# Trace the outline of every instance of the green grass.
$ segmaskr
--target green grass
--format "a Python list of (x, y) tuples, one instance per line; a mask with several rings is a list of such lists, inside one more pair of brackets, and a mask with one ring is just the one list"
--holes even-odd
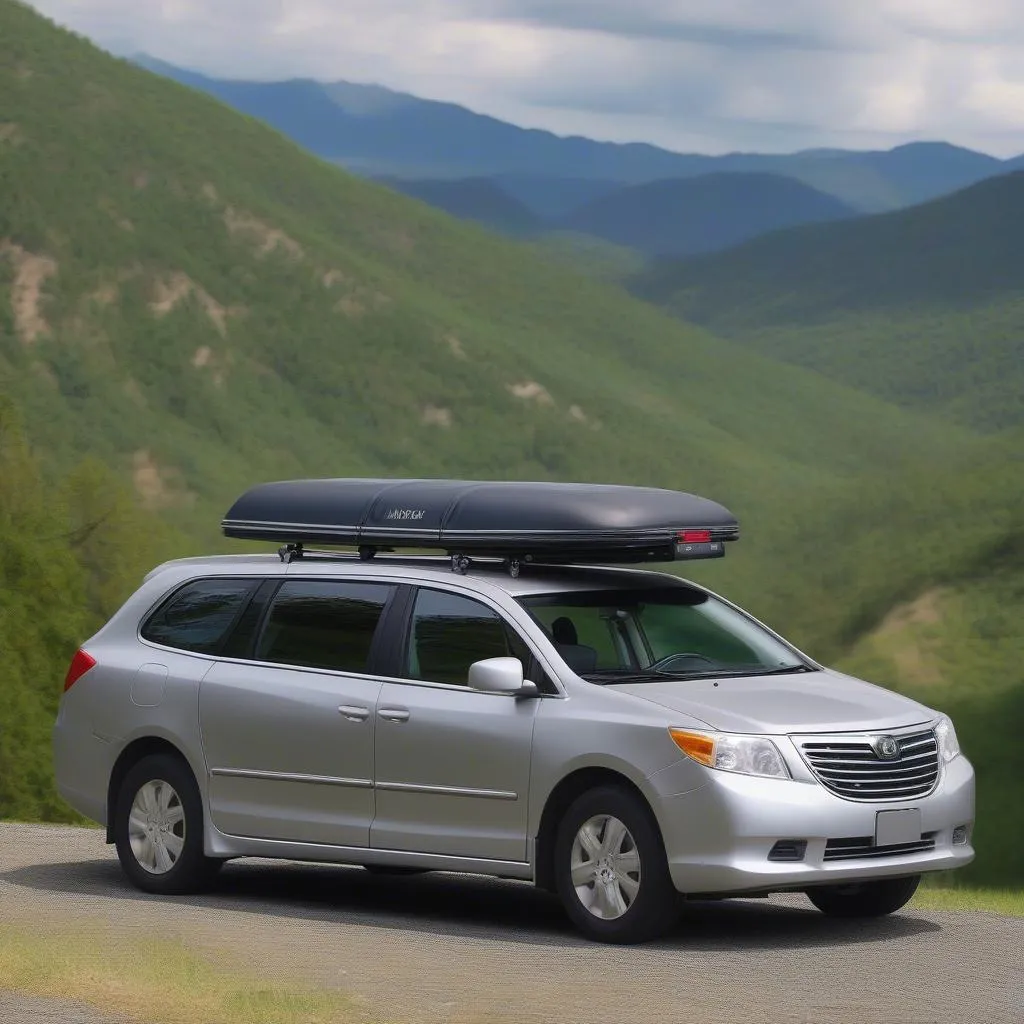
[(915, 896), (912, 905), (921, 909), (945, 911), (969, 911), (994, 913), (1009, 916), (1024, 916), (1024, 892), (1017, 890), (977, 889), (963, 887), (945, 888), (924, 885)]
[(200, 1019), (206, 1024), (348, 1024), (372, 1019), (341, 993), (321, 991), (281, 981), (216, 967), (178, 942), (116, 937), (97, 928), (81, 929), (36, 925), (30, 929), (0, 922), (0, 989), (41, 997), (85, 1003), (100, 1012), (147, 1024), (191, 1024)]

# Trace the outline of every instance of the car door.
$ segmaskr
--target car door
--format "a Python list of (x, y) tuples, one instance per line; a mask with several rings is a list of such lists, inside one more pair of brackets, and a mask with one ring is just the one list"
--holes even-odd
[(386, 680), (378, 698), (375, 764), (376, 811), (371, 833), (371, 847), (517, 862), (527, 860), (527, 804), (533, 732), (539, 699), (478, 692), (467, 687), (468, 668), (474, 661), (510, 655), (530, 659), (529, 648), (494, 608), (473, 597), (440, 589), (420, 588), (413, 592), (397, 670), (403, 681)]
[(200, 724), (209, 773), (209, 797), (212, 822), (223, 832), (240, 836), (366, 848), (374, 812), (373, 759), (376, 702), (383, 683), (373, 673), (379, 627), (396, 588), (385, 584), (325, 579), (288, 579), (270, 597), (260, 625), (247, 656), (216, 662), (200, 687)]

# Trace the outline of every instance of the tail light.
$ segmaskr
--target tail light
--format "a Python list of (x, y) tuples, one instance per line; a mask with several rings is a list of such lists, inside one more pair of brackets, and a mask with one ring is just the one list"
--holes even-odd
[(83, 649), (79, 649), (73, 657), (65, 679), (64, 692), (68, 691), (80, 678), (97, 664), (96, 659)]

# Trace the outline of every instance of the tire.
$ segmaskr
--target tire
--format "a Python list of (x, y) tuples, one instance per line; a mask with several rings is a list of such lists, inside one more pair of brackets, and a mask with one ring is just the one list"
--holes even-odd
[(128, 771), (121, 785), (115, 806), (114, 833), (116, 850), (123, 870), (133, 884), (143, 891), (159, 894), (182, 894), (200, 891), (208, 887), (223, 862), (205, 856), (203, 850), (203, 814), (200, 793), (191, 770), (181, 758), (167, 754), (155, 754), (143, 758)]
[[(664, 934), (678, 918), (678, 896), (670, 877), (661, 837), (651, 811), (638, 797), (618, 786), (602, 786), (581, 794), (568, 808), (558, 826), (554, 846), (556, 890), (568, 915), (579, 930), (589, 938), (606, 943), (627, 944), (646, 941)], [(574, 885), (574, 865), (578, 874)]]
[(806, 895), (815, 907), (828, 916), (847, 919), (881, 917), (898, 911), (910, 901), (918, 888), (920, 875), (900, 878), (887, 879), (843, 886), (822, 887), (808, 890)]

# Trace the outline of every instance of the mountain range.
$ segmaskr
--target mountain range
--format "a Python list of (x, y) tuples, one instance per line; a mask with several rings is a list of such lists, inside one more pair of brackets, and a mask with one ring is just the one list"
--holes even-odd
[[(245, 117), (212, 96), (111, 57), (12, 0), (0, 0), (0, 480), (0, 815), (61, 818), (47, 767), (48, 735), (61, 676), (75, 645), (137, 584), (143, 571), (167, 555), (237, 549), (218, 535), (219, 520), (238, 492), (261, 480), (308, 476), (449, 476), (619, 481), (682, 488), (720, 500), (740, 516), (745, 537), (727, 559), (694, 570), (825, 661), (853, 667), (953, 712), (979, 772), (978, 881), (1019, 885), (1024, 822), (1014, 788), (1024, 765), (1014, 723), (1024, 697), (1020, 635), (1024, 549), (1020, 488), (1024, 434), (1015, 417), (983, 418), (992, 375), (964, 378), (962, 364), (934, 357), (928, 331), (948, 315), (959, 338), (973, 321), (976, 357), (1003, 359), (989, 309), (1014, 331), (1017, 177), (1002, 177), (914, 210), (820, 223), (773, 233), (724, 252), (654, 266), (635, 278), (636, 293), (558, 265), (535, 245), (507, 240), (312, 155), (259, 118)], [(864, 378), (801, 359), (786, 339), (846, 320), (844, 273), (863, 283), (857, 308), (879, 333), (863, 350)], [(957, 395), (952, 402), (914, 403), (912, 373), (895, 395), (880, 386), (901, 359), (927, 368), (926, 386)], [(356, 92), (344, 101), (370, 121), (392, 102), (390, 94)], [(755, 336), (761, 322), (779, 330), (771, 348)], [(557, 169), (562, 183), (579, 172), (567, 161)]]
[(277, 82), (240, 81), (212, 78), (141, 55), (135, 61), (148, 69), (209, 94), (283, 132), (311, 152), (459, 216), (519, 238), (566, 230), (591, 235), (649, 256), (682, 256), (723, 249), (769, 230), (917, 204), (1015, 169), (1019, 164), (944, 143), (914, 143), (879, 152), (812, 150), (789, 154), (734, 153), (718, 156), (676, 153), (646, 144), (615, 144), (519, 127), (450, 103), (431, 101), (372, 85), (299, 79)]
[(889, 209), (924, 201), (1020, 166), (1024, 156), (1008, 161), (942, 142), (915, 142), (886, 151), (808, 150), (790, 154), (731, 153), (719, 156), (677, 153), (644, 143), (609, 143), (520, 127), (454, 104), (427, 100), (374, 85), (297, 79), (275, 83), (212, 78), (140, 54), (134, 60), (151, 70), (211, 94), (243, 112), (262, 119), (319, 156), (342, 163), (358, 173), (414, 179), (495, 177), (500, 182), (529, 181), (529, 192), (539, 193), (535, 206), (527, 194), (516, 195), (540, 213), (551, 213), (542, 182), (563, 183), (584, 180), (615, 186), (722, 172), (760, 172), (792, 177), (867, 212)]

